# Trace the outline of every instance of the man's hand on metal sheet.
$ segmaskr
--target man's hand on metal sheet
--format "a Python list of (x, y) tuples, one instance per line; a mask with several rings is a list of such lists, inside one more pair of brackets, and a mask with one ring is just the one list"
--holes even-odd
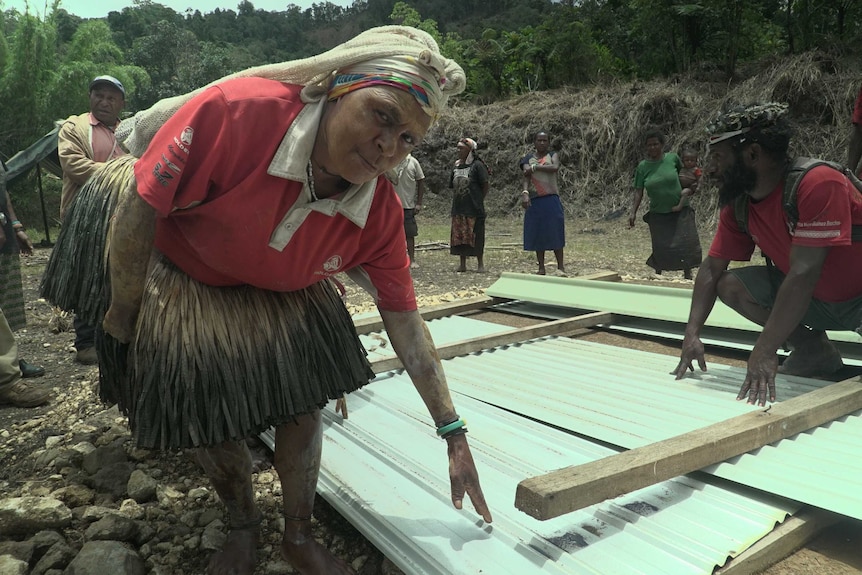
[(701, 371), (707, 370), (704, 354), (704, 347), (699, 337), (687, 335), (684, 339), (679, 362), (676, 368), (671, 373), (678, 380), (684, 377), (688, 371), (694, 372), (693, 362), (696, 360)]
[(748, 403), (764, 406), (767, 401), (774, 402), (776, 398), (775, 385), (775, 377), (778, 366), (778, 357), (774, 351), (762, 351), (756, 345), (749, 358), (745, 381), (738, 394), (737, 400), (748, 398)]

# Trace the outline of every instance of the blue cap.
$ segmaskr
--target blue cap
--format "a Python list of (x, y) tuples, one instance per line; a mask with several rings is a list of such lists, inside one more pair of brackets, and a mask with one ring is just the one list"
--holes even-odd
[(126, 93), (123, 84), (115, 77), (108, 75), (102, 75), (95, 78), (89, 85), (89, 90), (92, 91), (96, 87), (100, 85), (109, 85), (115, 89), (119, 90), (125, 99)]

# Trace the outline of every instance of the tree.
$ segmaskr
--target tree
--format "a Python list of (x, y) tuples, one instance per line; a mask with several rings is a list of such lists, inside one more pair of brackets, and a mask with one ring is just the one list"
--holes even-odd
[(200, 54), (200, 44), (194, 34), (181, 28), (175, 21), (161, 20), (151, 29), (150, 33), (135, 40), (129, 55), (132, 62), (149, 73), (151, 80), (150, 86), (140, 88), (136, 96), (141, 107), (148, 107), (160, 99), (188, 92), (198, 87), (194, 80), (195, 75), (189, 66)]
[(65, 118), (73, 114), (78, 114), (89, 108), (88, 87), (94, 77), (107, 74), (115, 76), (123, 83), (127, 93), (127, 111), (133, 110), (138, 100), (137, 95), (141, 87), (149, 86), (149, 76), (145, 70), (136, 66), (126, 64), (126, 58), (123, 52), (114, 42), (110, 27), (105, 20), (89, 20), (79, 26), (66, 47), (62, 62), (53, 75), (51, 83), (46, 87), (47, 99), (46, 114), (53, 120)]
[(3, 112), (0, 116), (0, 140), (5, 154), (10, 155), (28, 145), (51, 126), (46, 118), (45, 110), (47, 101), (45, 87), (50, 85), (56, 58), (55, 47), (55, 32), (53, 27), (34, 16), (25, 13), (18, 19), (0, 82), (0, 100)]

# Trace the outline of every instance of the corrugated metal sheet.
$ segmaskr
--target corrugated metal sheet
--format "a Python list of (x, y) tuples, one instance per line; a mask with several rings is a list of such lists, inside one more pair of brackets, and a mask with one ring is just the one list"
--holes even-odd
[(469, 421), (471, 446), (495, 522), (484, 526), (465, 500), (465, 511), (456, 511), (450, 503), (445, 443), (436, 438), (429, 416), (405, 374), (389, 374), (350, 396), (350, 417), (346, 422), (326, 410), (324, 449), (319, 492), (407, 574), (464, 574), (523, 575), (528, 573), (618, 575), (667, 575), (706, 574), (768, 533), (774, 525), (799, 508), (795, 503), (763, 494), (747, 494), (681, 477), (542, 523), (514, 509), (515, 487), (520, 480), (568, 465), (582, 463), (613, 454), (612, 450), (467, 397), (455, 397), (460, 413)]
[[(514, 329), (505, 325), (473, 320), (469, 318), (460, 316), (452, 316), (441, 319), (437, 319), (426, 322), (433, 339), (437, 347), (467, 339), (492, 335)], [(360, 340), (368, 353), (369, 361), (379, 360), (395, 356), (387, 334), (383, 331), (360, 336)]]
[[(697, 372), (677, 382), (669, 373), (678, 362), (674, 357), (561, 338), (552, 338), (511, 346), (507, 350), (452, 359), (446, 363), (446, 371), (452, 390), (583, 435), (626, 448), (638, 447), (703, 427), (758, 408), (734, 400), (745, 375), (744, 369), (712, 364), (704, 374)], [(754, 454), (741, 456), (710, 469), (715, 475), (862, 520), (862, 491), (846, 488), (862, 475), (862, 462), (858, 456), (862, 435), (859, 411), (849, 417), (765, 447)], [(779, 375), (776, 382), (779, 401), (828, 384), (823, 381)]]
[[(604, 330), (681, 341), (684, 337), (685, 324), (616, 314), (613, 324), (602, 324), (598, 327)], [(706, 347), (751, 351), (761, 331), (723, 328), (704, 326), (701, 331), (701, 340)], [(494, 305), (491, 309), (508, 313), (552, 320), (567, 318), (595, 311), (544, 305), (520, 300), (514, 300)], [(842, 354), (845, 365), (862, 366), (862, 347), (859, 342), (851, 341), (855, 336), (847, 332), (830, 333), (833, 338), (837, 335), (845, 340), (832, 340)], [(779, 350), (779, 355), (788, 355), (784, 350)]]
[[(485, 291), (490, 296), (590, 311), (601, 311), (684, 324), (687, 320), (690, 306), (691, 290), (669, 287), (561, 278), (504, 272), (496, 282)], [(707, 321), (707, 327), (759, 332), (761, 328), (743, 317), (721, 302), (717, 301)], [(858, 335), (850, 332), (830, 332), (829, 336), (832, 340), (857, 344), (862, 342)], [(861, 347), (855, 347), (855, 358), (862, 357)]]
[[(798, 509), (798, 504), (779, 497), (681, 477), (542, 523), (513, 508), (515, 486), (524, 478), (610, 455), (615, 451), (543, 423), (603, 436), (603, 441), (631, 447), (711, 423), (710, 417), (728, 418), (752, 408), (729, 399), (739, 385), (739, 371), (711, 364), (708, 376), (675, 383), (668, 373), (674, 358), (551, 337), (443, 362), (460, 413), (469, 420), (471, 444), (495, 522), (484, 526), (472, 510), (456, 511), (450, 503), (445, 444), (436, 438), (427, 412), (405, 373), (389, 372), (349, 397), (350, 419), (345, 421), (325, 409), (325, 443), (319, 492), (407, 574), (527, 574), (706, 574), (769, 532), (774, 524)], [(511, 328), (467, 318), (453, 317), (428, 323), (438, 345)], [(791, 378), (781, 392), (800, 393), (823, 383)], [(389, 353), (388, 343), (374, 352), (382, 357)], [(383, 334), (371, 334), (371, 342), (385, 341)], [(741, 463), (720, 465), (737, 469)]]

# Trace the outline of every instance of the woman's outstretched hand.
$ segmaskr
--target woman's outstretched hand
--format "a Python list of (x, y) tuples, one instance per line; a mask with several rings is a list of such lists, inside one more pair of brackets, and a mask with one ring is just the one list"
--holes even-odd
[(492, 523), (492, 517), (484, 497), (479, 481), (478, 473), (465, 435), (461, 434), (448, 439), (449, 469), (452, 501), (455, 509), (462, 509), (464, 494), (468, 495), (477, 513), (482, 516), (485, 522)]

